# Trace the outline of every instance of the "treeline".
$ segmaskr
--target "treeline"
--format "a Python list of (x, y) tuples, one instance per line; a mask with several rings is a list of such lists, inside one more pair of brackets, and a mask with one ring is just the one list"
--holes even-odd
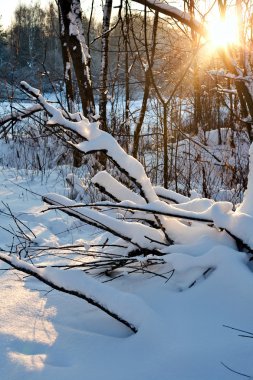
[[(28, 79), (34, 85), (38, 87), (43, 91), (53, 91), (52, 84), (56, 83), (56, 90), (64, 90), (64, 75), (61, 43), (60, 38), (60, 27), (59, 12), (54, 3), (50, 3), (47, 8), (42, 8), (39, 2), (28, 6), (21, 3), (15, 10), (12, 25), (6, 31), (1, 25), (0, 18), (0, 78), (1, 82), (0, 91), (1, 98), (6, 97), (6, 92), (2, 83), (12, 84), (18, 86), (20, 81)], [(152, 43), (153, 23), (152, 15), (147, 17), (145, 21), (143, 13), (138, 12), (130, 14), (112, 17), (110, 23), (112, 29), (110, 33), (108, 45), (108, 59), (109, 63), (107, 83), (108, 91), (111, 95), (111, 99), (115, 99), (115, 95), (124, 95), (127, 80), (128, 82), (130, 97), (136, 98), (136, 94), (143, 91), (145, 83), (145, 68), (147, 64), (147, 52), (150, 48)], [(181, 32), (172, 28), (170, 24), (160, 19), (156, 34), (155, 49), (156, 58), (155, 69), (156, 80), (168, 96), (181, 71), (183, 64), (188, 60), (190, 47), (189, 42)], [(83, 12), (82, 17), (84, 35), (91, 55), (90, 68), (95, 98), (99, 94), (100, 84), (101, 51), (102, 21)]]
[[(0, 25), (0, 95), (1, 99), (6, 99), (12, 90), (9, 88), (18, 86), (20, 81), (29, 79), (30, 84), (38, 86), (42, 91), (50, 92), (55, 90), (60, 91), (64, 89), (64, 76), (62, 58), (62, 50), (60, 41), (59, 18), (58, 10), (53, 3), (50, 3), (46, 9), (42, 8), (39, 2), (28, 6), (21, 3), (15, 10), (14, 20), (10, 27), (6, 30)], [(89, 28), (90, 38), (94, 38), (99, 32), (100, 25), (93, 22)], [(87, 34), (89, 21), (85, 14), (83, 18), (84, 28)], [(96, 65), (94, 61), (94, 76), (96, 73)]]

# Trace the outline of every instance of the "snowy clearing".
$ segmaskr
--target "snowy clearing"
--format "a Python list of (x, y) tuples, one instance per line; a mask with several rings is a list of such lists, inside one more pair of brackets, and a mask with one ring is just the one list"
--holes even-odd
[[(229, 326), (252, 332), (252, 322), (253, 310), (251, 293), (253, 278), (246, 254), (236, 251), (232, 239), (223, 236), (218, 240), (214, 233), (214, 237), (202, 235), (197, 241), (195, 235), (187, 244), (170, 246), (164, 258), (166, 262), (157, 272), (164, 273), (174, 268), (175, 272), (169, 281), (149, 274), (126, 274), (108, 283), (106, 287), (111, 287), (118, 307), (136, 320), (139, 328), (137, 334), (132, 334), (130, 330), (84, 301), (56, 291), (30, 277), (26, 278), (16, 270), (1, 271), (0, 345), (1, 353), (1, 378), (19, 380), (23, 375), (27, 379), (84, 379), (126, 379), (134, 378), (142, 380), (161, 379), (182, 380), (211, 379), (234, 379), (236, 375), (224, 367), (221, 362), (233, 369), (249, 376), (253, 375), (252, 356), (252, 340), (237, 335), (241, 334), (222, 325)], [(60, 244), (89, 244), (103, 242), (107, 236), (98, 234), (98, 230), (57, 211), (40, 213), (44, 206), (39, 195), (63, 189), (63, 177), (52, 171), (44, 181), (38, 176), (23, 177), (11, 169), (1, 169), (1, 200), (35, 233), (38, 247), (56, 247)], [(64, 258), (56, 258), (47, 254), (35, 260), (37, 265), (65, 262)], [(1, 249), (6, 250), (13, 239), (10, 233), (1, 228)], [(15, 225), (11, 219), (1, 212), (1, 226), (7, 229)], [(121, 295), (129, 296), (123, 309)], [(7, 268), (6, 264), (1, 264), (1, 270)], [(63, 196), (69, 194), (65, 188)], [(7, 211), (2, 204), (1, 211)], [(209, 272), (203, 275), (209, 267)]]

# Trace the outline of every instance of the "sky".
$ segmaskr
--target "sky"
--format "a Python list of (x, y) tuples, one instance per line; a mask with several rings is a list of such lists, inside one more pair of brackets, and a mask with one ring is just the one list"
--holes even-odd
[[(4, 27), (5, 28), (9, 26), (10, 25), (13, 18), (13, 15), (16, 8), (20, 3), (28, 5), (37, 1), (25, 0), (21, 0), (23, 1), (17, 0), (11, 0), (3, 1), (5, 0), (0, 0), (0, 7), (1, 23)], [(48, 4), (50, 0), (40, 0), (41, 5), (44, 6)]]
[[(23, 4), (28, 5), (33, 4), (38, 2), (38, 0), (0, 0), (0, 17), (1, 15), (0, 25), (1, 23), (5, 29), (9, 26), (10, 26), (11, 22), (13, 19), (14, 12), (18, 5), (22, 3)], [(47, 6), (50, 2), (50, 0), (39, 0), (40, 3), (42, 7), (43, 7)], [(99, 13), (99, 9), (97, 9), (95, 14)], [(83, 2), (87, 4), (87, 0)], [(98, 4), (102, 1), (97, 1)]]

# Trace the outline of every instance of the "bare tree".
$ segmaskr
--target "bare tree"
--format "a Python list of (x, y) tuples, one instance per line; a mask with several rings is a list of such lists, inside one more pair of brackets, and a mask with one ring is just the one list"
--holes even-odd
[[(70, 86), (69, 68), (70, 62), (67, 61), (70, 55), (72, 61), (80, 95), (84, 116), (92, 116), (95, 112), (94, 100), (92, 86), (90, 72), (90, 57), (87, 46), (85, 42), (84, 32), (82, 22), (82, 15), (80, 3), (80, 0), (58, 0), (58, 4), (60, 13), (62, 43), (64, 50), (63, 54), (65, 63), (65, 70), (67, 69), (65, 75), (67, 78), (67, 82)], [(71, 100), (72, 95), (71, 88), (69, 90), (69, 96)], [(66, 43), (68, 52), (65, 52), (65, 45)]]
[(100, 79), (100, 83), (99, 94), (100, 92), (99, 101), (99, 110), (102, 130), (107, 130), (107, 114), (106, 110), (107, 102), (107, 91), (108, 93), (107, 85), (108, 63), (108, 49), (109, 43), (110, 25), (112, 6), (112, 0), (106, 0), (103, 11), (102, 39), (102, 51), (101, 58)]
[[(145, 64), (144, 71), (144, 82), (145, 80), (144, 90), (141, 108), (139, 114), (138, 121), (137, 121), (134, 133), (133, 148), (132, 153), (135, 158), (137, 157), (138, 152), (140, 135), (147, 107), (147, 104), (150, 92), (151, 78), (151, 74), (150, 70), (152, 70), (154, 62), (155, 51), (156, 45), (156, 41), (158, 21), (158, 12), (155, 12), (154, 21), (153, 20), (152, 42), (151, 51), (150, 64), (147, 68)], [(149, 54), (148, 49), (147, 45), (146, 48), (147, 54)], [(144, 28), (147, 28), (147, 25), (145, 23)], [(142, 64), (143, 65), (141, 57), (139, 58)]]

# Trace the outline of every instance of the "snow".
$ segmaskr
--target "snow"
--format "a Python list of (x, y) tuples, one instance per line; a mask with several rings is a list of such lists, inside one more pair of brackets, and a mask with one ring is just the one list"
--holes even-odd
[[(29, 380), (45, 379), (82, 380), (84, 375), (89, 379), (118, 379), (127, 380), (134, 378), (141, 380), (167, 379), (176, 380), (228, 380), (236, 376), (223, 366), (222, 362), (231, 368), (249, 376), (253, 376), (252, 353), (252, 339), (238, 337), (239, 333), (222, 325), (252, 331), (252, 317), (253, 313), (252, 296), (253, 277), (248, 262), (248, 254), (237, 251), (232, 239), (223, 232), (218, 233), (214, 228), (195, 225), (187, 243), (164, 247), (166, 263), (156, 268), (159, 274), (174, 269), (174, 274), (169, 281), (146, 274), (126, 274), (104, 285), (99, 278), (94, 279), (79, 271), (61, 271), (56, 273), (57, 269), (37, 269), (62, 284), (95, 294), (107, 304), (112, 306), (129, 318), (133, 318), (138, 325), (138, 333), (134, 334), (126, 327), (84, 301), (56, 291), (47, 292), (51, 289), (31, 277), (26, 278), (16, 271), (1, 271), (0, 282), (0, 352), (1, 378), (17, 380), (23, 377)], [(14, 213), (37, 235), (36, 242), (38, 247), (49, 246), (57, 247), (61, 244), (81, 244), (87, 249), (96, 242), (104, 242), (105, 236), (97, 233), (97, 229), (75, 221), (70, 217), (56, 211), (40, 213), (45, 207), (35, 193), (44, 194), (51, 190), (67, 195), (67, 191), (55, 172), (48, 173), (44, 180), (38, 176), (17, 176), (13, 169), (1, 169), (0, 188), (1, 200), (9, 204)], [(35, 264), (52, 263), (63, 263), (65, 259), (49, 256), (46, 250), (44, 255), (34, 259)], [(0, 229), (0, 247), (6, 251), (12, 240), (11, 234)], [(188, 206), (197, 207), (199, 211), (213, 207), (209, 200), (188, 201)], [(0, 226), (14, 226), (12, 219), (0, 212)], [(222, 212), (230, 213), (226, 208), (220, 208)], [(7, 268), (7, 264), (1, 264), (1, 269)], [(32, 193), (23, 189), (32, 189)], [(15, 186), (10, 180), (21, 187)], [(242, 228), (246, 226), (243, 221)]]
[(135, 203), (144, 204), (146, 203), (144, 199), (139, 195), (132, 191), (112, 177), (109, 173), (105, 171), (101, 171), (96, 174), (92, 179), (92, 183), (104, 188), (108, 194), (110, 194), (116, 199), (120, 201), (127, 199)]
[[(62, 112), (47, 102), (43, 96), (35, 91), (27, 82), (21, 82), (21, 85), (27, 92), (36, 96), (39, 102), (51, 117), (48, 122), (48, 125), (58, 124), (67, 129), (76, 133), (86, 141), (81, 142), (77, 144), (73, 144), (76, 148), (84, 153), (90, 153), (100, 151), (106, 151), (107, 156), (112, 159), (114, 163), (120, 167), (122, 171), (126, 172), (130, 178), (132, 178), (143, 193), (146, 201), (151, 202), (158, 200), (158, 197), (154, 190), (149, 178), (146, 174), (144, 169), (140, 162), (130, 155), (126, 153), (112, 136), (108, 133), (99, 129), (99, 123), (97, 122), (90, 123), (86, 118), (76, 122), (70, 121), (63, 117)], [(178, 221), (165, 220), (163, 216), (158, 216), (159, 220), (161, 224), (166, 232), (167, 236), (170, 236), (170, 232), (171, 230), (174, 236), (179, 225)]]
[(84, 184), (78, 177), (78, 176), (73, 173), (69, 173), (66, 178), (66, 182), (70, 185), (71, 191), (70, 195), (68, 196), (72, 199), (74, 199), (77, 201), (83, 201), (81, 200), (85, 199), (87, 190)]
[(168, 189), (166, 189), (160, 186), (155, 186), (154, 188), (157, 195), (162, 198), (171, 200), (177, 203), (183, 203), (188, 201), (189, 199), (189, 198), (173, 191)]
[[(77, 215), (85, 221), (90, 220), (94, 222), (97, 226), (101, 224), (101, 228), (106, 227), (106, 230), (111, 230), (109, 231), (118, 235), (116, 236), (124, 237), (133, 244), (138, 247), (147, 248), (154, 248), (152, 242), (151, 244), (150, 239), (152, 239), (159, 242), (164, 243), (163, 235), (161, 231), (149, 227), (142, 224), (138, 223), (131, 222), (131, 223), (119, 220), (102, 213), (99, 213), (95, 210), (88, 208), (82, 207), (74, 208), (70, 211), (73, 215)], [(54, 193), (48, 193), (50, 194), (45, 194), (44, 199), (49, 201), (51, 204), (59, 206), (68, 207), (74, 206), (77, 204), (75, 202), (63, 196), (58, 195)], [(150, 238), (149, 240), (147, 236)]]
[[(46, 102), (39, 92), (23, 81), (22, 86), (37, 99), (50, 116), (49, 125), (60, 124), (66, 129), (76, 132), (84, 141), (76, 145), (84, 153), (105, 149), (109, 157), (132, 178), (142, 195), (128, 189), (108, 172), (99, 172), (92, 181), (105, 188), (119, 203), (101, 202), (91, 205), (84, 175), (79, 176), (69, 166), (37, 171), (1, 167), (0, 174), (0, 266), (0, 354), (1, 378), (17, 380), (23, 377), (29, 380), (39, 379), (58, 380), (104, 379), (173, 380), (227, 380), (235, 376), (226, 366), (250, 378), (253, 374), (252, 353), (252, 339), (243, 338), (228, 326), (253, 332), (252, 321), (253, 310), (252, 297), (253, 280), (251, 254), (247, 252), (245, 245), (253, 249), (252, 231), (253, 227), (252, 200), (253, 172), (252, 147), (248, 188), (241, 205), (236, 207), (230, 202), (212, 200), (199, 197), (197, 191), (192, 191), (190, 198), (160, 187), (154, 188), (140, 163), (125, 153), (110, 135), (100, 130), (98, 123), (91, 123), (79, 114), (70, 115), (70, 120), (66, 120), (62, 112)], [(96, 267), (104, 265), (109, 254), (117, 265), (113, 270), (100, 272)], [(160, 218), (174, 244), (167, 244), (163, 231), (153, 214), (164, 213)], [(217, 145), (217, 133), (210, 132), (207, 154)], [(6, 262), (34, 276), (25, 276), (22, 272), (11, 269)], [(239, 251), (235, 237), (244, 243), (244, 252)], [(58, 289), (73, 294), (68, 294), (49, 288), (50, 284)], [(53, 206), (43, 205), (42, 196)], [(151, 225), (142, 223), (138, 220), (153, 221)], [(222, 138), (227, 138), (226, 130), (221, 130)], [(140, 256), (128, 257), (133, 251)], [(163, 256), (154, 256), (154, 249)], [(120, 265), (131, 259), (130, 265)], [(221, 157), (222, 145), (217, 158)], [(146, 248), (145, 256), (140, 253)], [(134, 208), (133, 215), (128, 209)], [(66, 207), (60, 211), (58, 206)]]
[[(26, 109), (21, 109), (20, 111), (14, 110), (10, 110), (12, 111), (11, 114), (9, 114), (5, 115), (0, 118), (0, 124), (3, 124), (8, 121), (12, 119), (9, 118), (11, 117), (15, 119), (20, 120), (28, 114), (32, 114), (34, 113), (42, 110), (42, 108), (40, 105), (36, 104)], [(14, 106), (15, 108), (15, 105)]]
[[(36, 97), (39, 96), (40, 92), (39, 89), (37, 89), (31, 86), (29, 86), (29, 92), (34, 94)], [(21, 81), (20, 83), (21, 87), (23, 84), (25, 87), (26, 83), (25, 81)], [(28, 89), (28, 86), (27, 87)]]
[(69, 78), (69, 74), (71, 67), (71, 66), (70, 62), (66, 62), (65, 73), (65, 79), (67, 80), (71, 79)]
[(248, 178), (248, 183), (246, 192), (245, 192), (242, 204), (238, 207), (238, 211), (248, 214), (252, 216), (253, 216), (253, 204), (252, 200), (253, 186), (253, 143), (250, 147), (250, 151), (249, 152), (250, 156), (250, 160), (249, 169), (250, 167)]
[(121, 292), (97, 281), (90, 276), (85, 274), (80, 271), (76, 272), (66, 271), (60, 271), (55, 269), (49, 268), (40, 269), (24, 261), (0, 252), (0, 259), (9, 264), (15, 268), (19, 268), (29, 274), (34, 274), (34, 276), (49, 285), (53, 286), (57, 289), (64, 289), (68, 292), (71, 292), (77, 294), (88, 302), (92, 299), (98, 306), (109, 312), (118, 314), (117, 315), (122, 319), (127, 321), (137, 329), (139, 327), (142, 316), (150, 312), (143, 302), (136, 296)]

